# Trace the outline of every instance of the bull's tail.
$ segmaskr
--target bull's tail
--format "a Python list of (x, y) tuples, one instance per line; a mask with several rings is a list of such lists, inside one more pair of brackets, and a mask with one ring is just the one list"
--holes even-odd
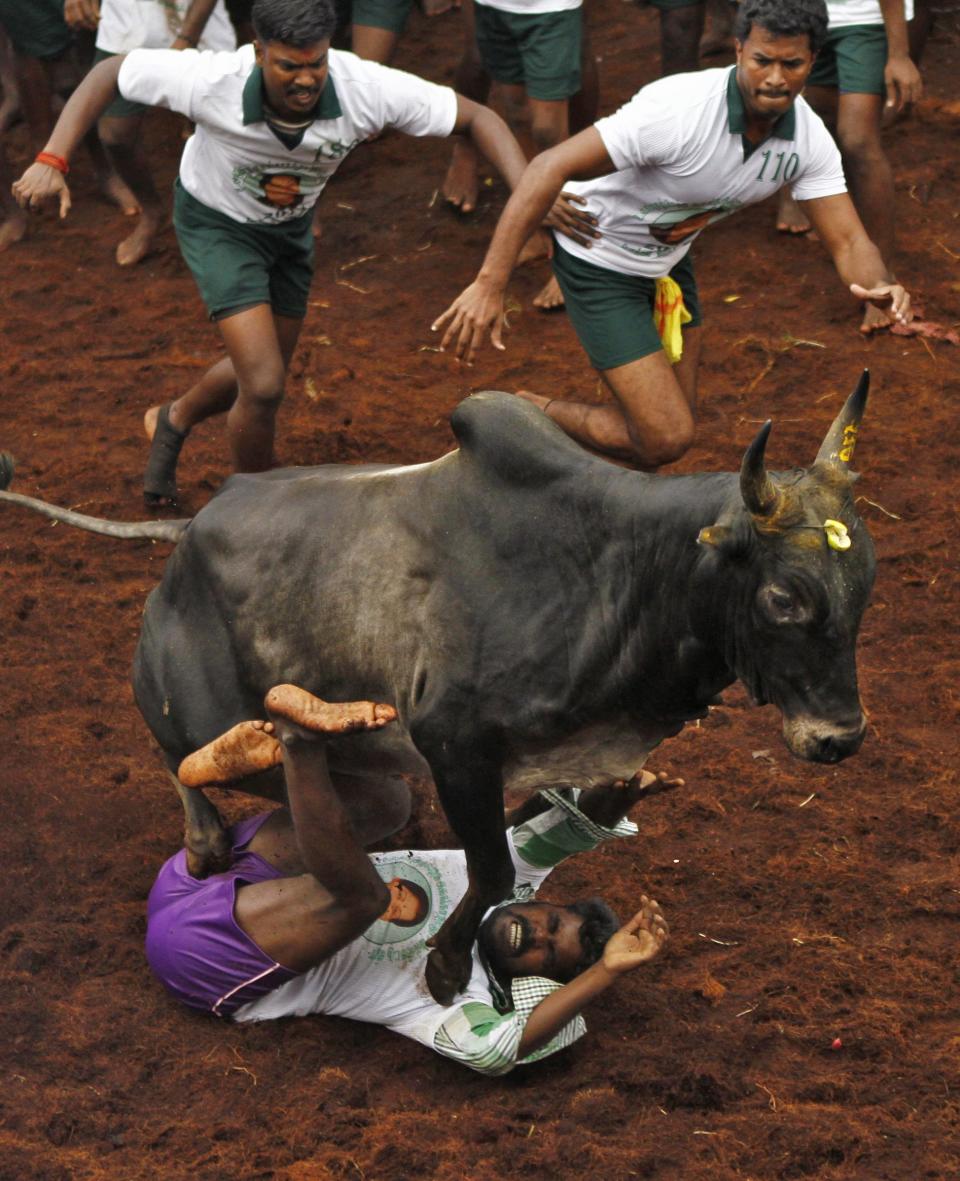
[(83, 514), (56, 506), (35, 498), (7, 491), (12, 480), (15, 468), (13, 456), (6, 452), (0, 452), (0, 500), (20, 505), (38, 512), (56, 521), (60, 521), (84, 530), (116, 538), (131, 539), (150, 539), (177, 543), (190, 522), (190, 518), (160, 521), (130, 522), (116, 522)]

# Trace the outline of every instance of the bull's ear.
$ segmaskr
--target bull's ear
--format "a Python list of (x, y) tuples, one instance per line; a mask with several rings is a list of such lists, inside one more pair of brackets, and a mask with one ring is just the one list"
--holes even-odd
[(867, 401), (870, 381), (868, 370), (864, 370), (855, 390), (850, 396), (829, 430), (817, 456), (817, 460), (841, 465), (845, 467), (852, 461), (860, 424)]
[(763, 517), (772, 515), (778, 504), (780, 494), (766, 471), (764, 459), (766, 446), (772, 424), (771, 420), (767, 420), (747, 449), (742, 462), (740, 476), (741, 495), (748, 510), (756, 516)]

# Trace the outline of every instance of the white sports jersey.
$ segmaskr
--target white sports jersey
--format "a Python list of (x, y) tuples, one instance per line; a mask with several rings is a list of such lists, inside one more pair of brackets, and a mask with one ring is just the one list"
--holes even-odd
[[(102, 51), (115, 54), (124, 54), (138, 48), (168, 48), (177, 37), (183, 18), (190, 6), (192, 0), (102, 0), (95, 47)], [(236, 48), (235, 30), (226, 11), (224, 0), (217, 0), (199, 41), (199, 48), (206, 50), (231, 51)]]
[[(827, 0), (828, 20), (830, 29), (859, 25), (884, 25), (884, 20), (879, 0)], [(907, 21), (912, 20), (914, 13), (914, 0), (904, 0), (904, 14)]]
[[(296, 146), (288, 148), (264, 121), (262, 79), (251, 44), (231, 53), (202, 53), (191, 50), (136, 50), (125, 59), (118, 78), (120, 94), (130, 100), (177, 110), (196, 123), (196, 131), (186, 143), (180, 165), (180, 180), (185, 190), (202, 203), (242, 223), (275, 224), (304, 215), (314, 205), (329, 178), (352, 149), (389, 126), (414, 136), (448, 136), (458, 117), (455, 91), (341, 51), (329, 51), (329, 74), (313, 120)], [(274, 203), (275, 178), (283, 178), (283, 203)], [(296, 188), (296, 200), (290, 202), (290, 186)]]
[[(384, 882), (398, 877), (418, 889), (425, 901), (421, 916), (405, 925), (380, 920), (329, 960), (236, 1010), (232, 1019), (243, 1022), (313, 1014), (335, 1015), (386, 1026), (482, 1073), (497, 1075), (508, 1072), (516, 1063), (523, 1031), (533, 1007), (561, 985), (541, 977), (524, 977), (512, 981), (512, 1007), (507, 1005), (475, 948), (470, 982), (453, 1006), (440, 1006), (431, 996), (424, 975), (429, 949), (426, 945), (465, 894), (469, 880), (463, 850), (434, 851), (403, 851), (371, 855), (371, 860)], [(596, 824), (577, 809), (578, 790), (542, 791), (551, 808), (507, 833), (516, 876), (515, 901), (528, 901), (556, 864), (572, 854), (594, 848), (604, 840), (636, 834), (636, 825), (625, 819), (611, 829)], [(549, 1042), (522, 1061), (542, 1059), (577, 1040), (587, 1028), (578, 1015)]]
[(617, 171), (594, 180), (568, 183), (564, 188), (585, 198), (587, 211), (597, 217), (601, 236), (589, 249), (558, 233), (562, 249), (597, 266), (627, 274), (661, 278), (686, 255), (696, 237), (709, 224), (764, 199), (788, 183), (798, 201), (836, 195), (846, 191), (839, 150), (821, 120), (801, 97), (777, 122), (769, 138), (754, 149), (743, 140), (744, 109), (734, 70), (722, 68), (668, 77), (646, 86), (617, 112), (595, 124)]

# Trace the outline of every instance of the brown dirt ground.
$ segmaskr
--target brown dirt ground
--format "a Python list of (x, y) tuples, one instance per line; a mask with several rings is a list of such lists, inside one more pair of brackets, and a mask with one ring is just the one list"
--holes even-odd
[[(670, 952), (648, 972), (625, 979), (573, 1052), (502, 1080), (485, 1080), (379, 1029), (322, 1018), (240, 1029), (182, 1012), (149, 976), (143, 957), (144, 900), (157, 867), (179, 844), (181, 812), (131, 698), (127, 675), (143, 602), (166, 557), (166, 546), (93, 538), (4, 506), (0, 547), (0, 638), (4, 679), (0, 728), (4, 814), (0, 916), (0, 1180), (222, 1181), (592, 1176), (690, 1181), (791, 1178), (909, 1181), (960, 1177), (957, 816), (956, 469), (960, 353), (949, 344), (857, 335), (855, 312), (819, 246), (777, 237), (769, 207), (711, 229), (697, 250), (707, 321), (699, 438), (683, 469), (733, 468), (760, 420), (773, 416), (772, 465), (805, 464), (863, 365), (872, 368), (875, 392), (859, 450), (861, 508), (879, 548), (879, 580), (863, 633), (860, 666), (871, 731), (861, 754), (836, 769), (803, 765), (785, 752), (774, 710), (752, 710), (739, 689), (704, 723), (664, 746), (654, 761), (688, 777), (687, 790), (649, 804), (641, 840), (561, 869), (549, 885), (556, 897), (599, 891), (625, 912), (643, 887), (663, 901), (674, 928)], [(290, 462), (423, 461), (449, 448), (448, 413), (470, 389), (526, 386), (563, 395), (595, 384), (567, 322), (531, 309), (543, 272), (520, 273), (508, 352), (487, 351), (471, 371), (432, 351), (428, 323), (473, 274), (503, 198), (494, 186), (477, 217), (461, 222), (432, 199), (446, 160), (445, 146), (388, 138), (357, 153), (328, 193), (314, 300), (281, 418), (282, 455)], [(143, 409), (177, 393), (217, 350), (171, 233), (147, 264), (123, 274), (111, 262), (122, 219), (94, 197), (82, 159), (76, 171), (77, 206), (64, 226), (44, 216), (27, 242), (3, 257), (1, 444), (19, 457), (18, 490), (112, 517), (139, 518)], [(897, 174), (902, 276), (939, 320), (960, 320), (957, 130), (952, 100), (960, 40), (953, 25), (931, 43), (927, 72), (931, 101), (889, 137)], [(605, 111), (657, 72), (655, 13), (601, 0), (594, 15)], [(429, 24), (416, 16), (397, 64), (448, 79), (460, 42), (454, 15)], [(188, 509), (197, 510), (226, 475), (222, 425), (198, 430), (181, 465)], [(438, 845), (449, 839), (432, 797), (422, 791), (417, 820), (404, 841)], [(150, 130), (165, 183), (174, 174), (178, 132), (160, 115)], [(238, 815), (249, 803), (222, 796), (227, 814)]]

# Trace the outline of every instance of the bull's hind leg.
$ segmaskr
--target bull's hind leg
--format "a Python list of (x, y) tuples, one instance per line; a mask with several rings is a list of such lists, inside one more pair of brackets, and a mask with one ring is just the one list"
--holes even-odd
[(188, 872), (195, 878), (204, 878), (214, 873), (222, 872), (230, 867), (232, 860), (232, 850), (228, 836), (217, 808), (207, 799), (202, 790), (185, 786), (172, 772), (168, 772), (183, 805), (185, 817), (184, 839)]

